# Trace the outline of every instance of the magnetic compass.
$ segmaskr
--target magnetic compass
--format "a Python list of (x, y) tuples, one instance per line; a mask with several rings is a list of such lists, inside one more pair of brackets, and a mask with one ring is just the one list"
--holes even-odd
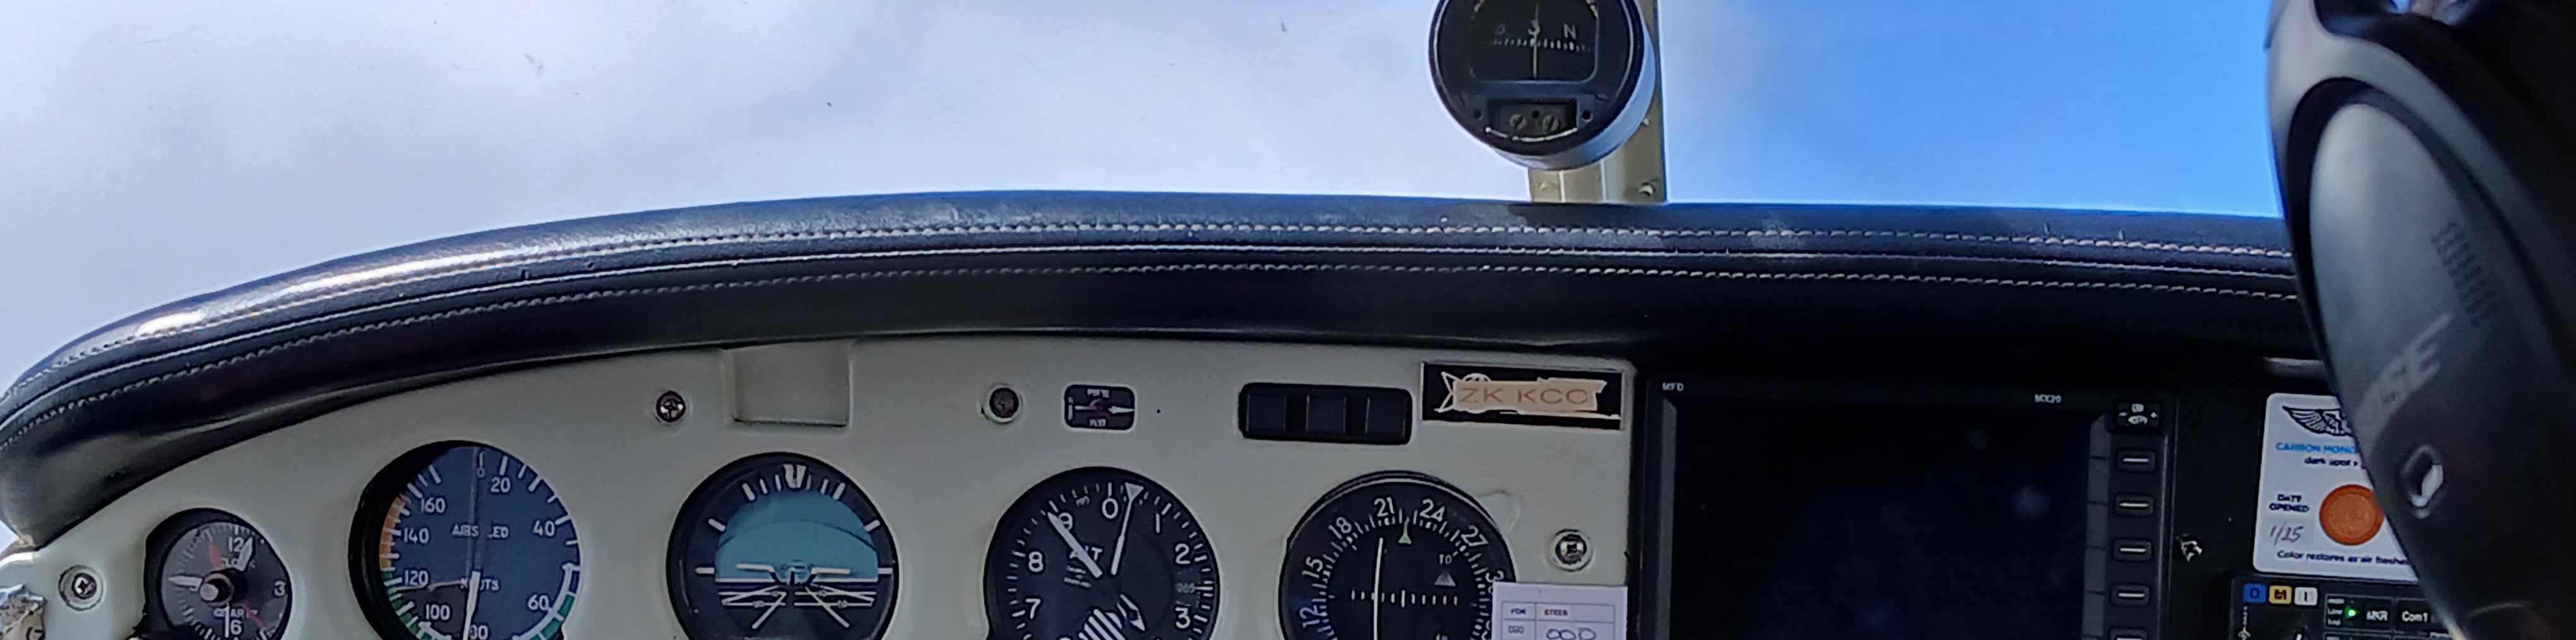
[(1592, 164), (1626, 142), (1639, 129), (1656, 87), (1655, 46), (1635, 0), (1445, 0), (1436, 14), (1430, 49), (1434, 83), (1454, 120), (1479, 140), (1515, 162), (1534, 169), (1565, 170)]

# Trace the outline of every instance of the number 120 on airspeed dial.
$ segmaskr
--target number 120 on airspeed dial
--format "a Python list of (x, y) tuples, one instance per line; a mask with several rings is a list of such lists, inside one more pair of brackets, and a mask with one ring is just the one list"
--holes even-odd
[(1314, 506), (1291, 534), (1280, 586), (1280, 617), (1285, 635), (1296, 640), (1481, 640), (1488, 637), (1492, 583), (1512, 580), (1511, 558), (1493, 523), (1478, 504), (1461, 491), (1425, 474), (1385, 472), (1361, 477), (1334, 489)]
[(363, 609), (383, 636), (419, 640), (554, 640), (560, 638), (581, 579), (580, 548), (572, 519), (548, 482), (524, 462), (499, 450), (469, 443), (432, 446), (400, 458), (370, 485), (362, 501), (356, 546)]
[(1059, 474), (1030, 489), (1004, 514), (988, 554), (985, 581), (988, 619), (994, 640), (1201, 640), (1208, 637), (1215, 620), (1218, 594), (1218, 568), (1209, 543), (1194, 517), (1171, 493), (1146, 478), (1120, 469), (1090, 468)]

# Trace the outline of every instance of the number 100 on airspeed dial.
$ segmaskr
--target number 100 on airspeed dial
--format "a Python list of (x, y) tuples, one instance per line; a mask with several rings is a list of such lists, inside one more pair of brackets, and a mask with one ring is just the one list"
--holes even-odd
[(737, 461), (712, 474), (683, 504), (671, 541), (669, 573), (671, 593), (685, 631), (692, 640), (778, 639), (785, 640), (871, 640), (880, 637), (894, 607), (898, 574), (894, 536), (869, 499), (848, 477), (818, 460), (791, 454), (768, 454)]
[(388, 637), (421, 640), (551, 640), (560, 639), (581, 578), (580, 549), (572, 519), (546, 479), (520, 460), (497, 449), (471, 444), (436, 445), (404, 456), (385, 471), (366, 491), (356, 545), (360, 569), (356, 577), (367, 594), (361, 605), (380, 633)]

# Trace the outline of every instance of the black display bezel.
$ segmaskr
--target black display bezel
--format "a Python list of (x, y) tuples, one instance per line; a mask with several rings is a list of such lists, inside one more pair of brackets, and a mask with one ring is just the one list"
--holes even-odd
[[(1596, 161), (1633, 134), (1646, 109), (1645, 100), (1654, 91), (1652, 38), (1642, 13), (1634, 0), (1584, 0), (1599, 11), (1593, 71), (1583, 80), (1483, 80), (1473, 73), (1473, 14), (1487, 0), (1445, 0), (1437, 10), (1429, 47), (1431, 72), (1441, 100), (1454, 121), (1481, 142), (1532, 168), (1569, 169)], [(1496, 99), (1568, 104), (1577, 115), (1577, 125), (1567, 132), (1537, 140), (1521, 140), (1495, 131), (1488, 121), (1490, 103)]]
[(170, 516), (147, 535), (143, 579), (145, 600), (142, 620), (137, 624), (138, 635), (143, 638), (177, 637), (176, 628), (168, 623), (166, 606), (160, 586), (161, 570), (168, 558), (170, 549), (180, 535), (204, 525), (221, 522), (233, 524), (251, 532), (271, 549), (270, 558), (277, 563), (290, 586), (288, 600), (289, 616), (280, 619), (275, 630), (280, 638), (291, 623), (294, 595), (299, 591), (294, 585), (293, 571), (276, 552), (267, 535), (235, 514), (212, 508), (193, 508)]
[[(884, 525), (872, 532), (882, 564), (900, 566), (891, 525), (860, 486), (839, 469), (812, 457), (793, 453), (775, 452), (749, 456), (728, 463), (706, 477), (681, 505), (669, 537), (666, 555), (666, 582), (671, 603), (671, 611), (687, 636), (693, 640), (710, 640), (730, 638), (703, 622), (691, 612), (685, 583), (689, 562), (685, 555), (687, 537), (698, 521), (707, 517), (704, 511), (715, 498), (728, 490), (732, 482), (719, 482), (746, 469), (791, 462), (806, 464), (829, 473), (848, 487), (850, 492)], [(874, 607), (876, 622), (872, 633), (864, 638), (883, 638), (891, 622), (899, 591), (900, 573), (880, 575), (879, 605)], [(726, 615), (718, 607), (711, 615)]]
[[(1639, 631), (1668, 629), (1671, 625), (1673, 528), (1678, 491), (1674, 469), (1685, 462), (1674, 459), (1684, 419), (1680, 399), (1733, 402), (1905, 405), (1940, 408), (2041, 410), (2098, 413), (2097, 426), (2108, 420), (2119, 402), (2143, 401), (2161, 404), (2163, 418), (2156, 428), (2128, 434), (2152, 436), (2165, 459), (2152, 481), (2157, 495), (2170, 497), (2173, 466), (2171, 434), (2180, 428), (2183, 395), (2168, 389), (2117, 387), (1867, 381), (1774, 377), (1677, 375), (1656, 377), (1643, 395), (1634, 492), (1640, 504), (1655, 501), (1635, 514), (1631, 533), (1638, 562), (1632, 565), (1632, 628)], [(2161, 627), (2167, 602), (2191, 600), (2171, 593), (2173, 565), (2159, 554), (2153, 573), (2158, 595), (2147, 611), (2150, 638)], [(2159, 541), (2171, 537), (2175, 511), (2169, 501), (2152, 519)], [(2103, 636), (2103, 629), (2087, 628), (2080, 635)], [(2085, 593), (2085, 599), (2102, 599), (2103, 594)], [(1694, 628), (1693, 633), (1710, 634), (1715, 631)], [(2087, 603), (2088, 610), (2106, 608)]]
[(1276, 612), (1283, 638), (1299, 638), (1298, 631), (1293, 622), (1295, 607), (1289, 599), (1291, 591), (1288, 586), (1298, 575), (1294, 551), (1302, 537), (1325, 526), (1316, 522), (1318, 516), (1326, 511), (1327, 506), (1358, 491), (1387, 483), (1405, 483), (1424, 487), (1449, 495), (1471, 509), (1474, 516), (1487, 530), (1496, 532), (1497, 538), (1489, 547), (1505, 574), (1502, 581), (1516, 580), (1518, 571), (1511, 556), (1509, 542), (1500, 537), (1501, 530), (1485, 507), (1471, 495), (1435, 476), (1414, 471), (1390, 470), (1369, 473), (1345, 482), (1323, 494), (1299, 517), (1284, 545), (1278, 581), (1274, 587), (1279, 608)]
[[(416, 638), (412, 633), (401, 625), (380, 577), (371, 574), (374, 538), (383, 531), (382, 514), (406, 483), (439, 457), (452, 450), (464, 447), (478, 447), (509, 455), (506, 450), (485, 443), (461, 440), (448, 440), (424, 445), (399, 456), (377, 473), (363, 489), (357, 511), (352, 520), (348, 566), (352, 583), (357, 586), (360, 611), (370, 624), (382, 638)], [(553, 635), (541, 640), (562, 640), (566, 634), (560, 624)], [(566, 514), (570, 514), (570, 505), (565, 505)]]

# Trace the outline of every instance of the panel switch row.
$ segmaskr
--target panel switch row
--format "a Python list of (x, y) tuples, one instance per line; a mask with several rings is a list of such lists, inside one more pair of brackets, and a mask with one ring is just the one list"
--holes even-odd
[(1239, 428), (1246, 438), (1367, 444), (1404, 444), (1409, 442), (1413, 415), (1412, 395), (1401, 389), (1272, 384), (1245, 385), (1240, 395)]

